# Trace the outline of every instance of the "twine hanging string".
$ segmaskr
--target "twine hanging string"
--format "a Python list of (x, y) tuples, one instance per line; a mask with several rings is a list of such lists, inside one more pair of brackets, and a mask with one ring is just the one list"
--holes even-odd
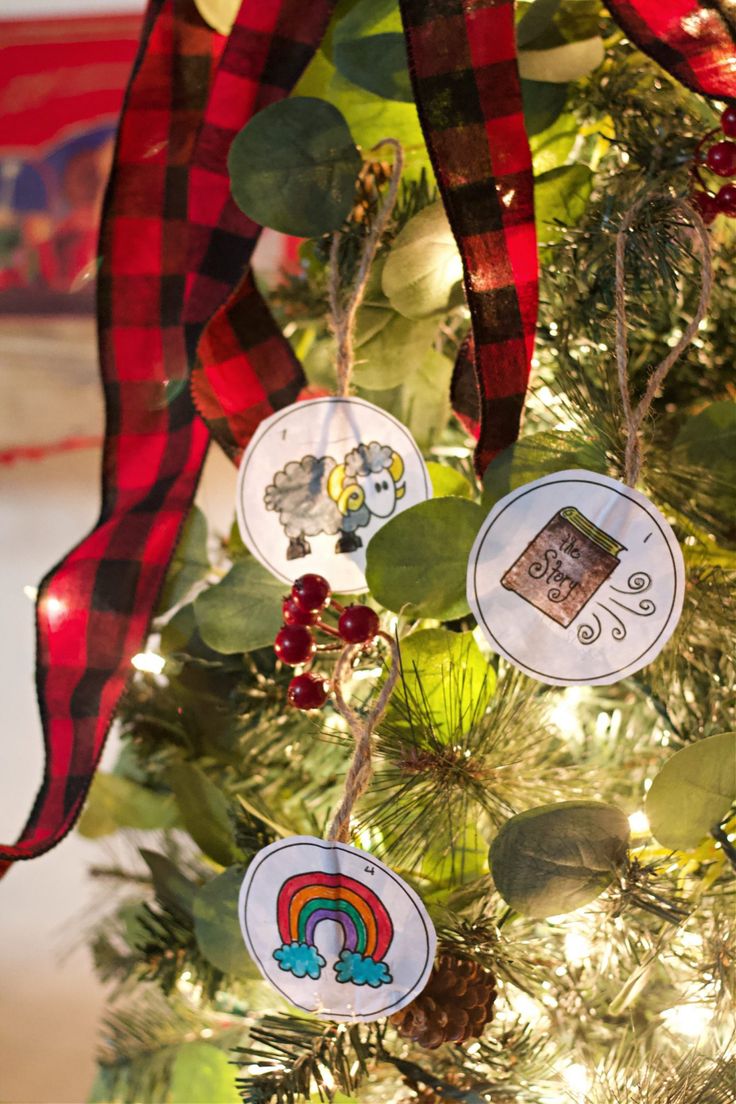
[(339, 262), (339, 249), (343, 235), (339, 231), (333, 235), (330, 253), (328, 295), (332, 329), (337, 341), (336, 369), (337, 373), (337, 395), (345, 398), (349, 392), (354, 360), (353, 338), (356, 315), (363, 298), (371, 268), (378, 247), (395, 205), (404, 162), (403, 148), (398, 140), (386, 137), (372, 147), (371, 152), (375, 152), (383, 146), (390, 145), (394, 150), (394, 161), (386, 196), (366, 237), (352, 291), (344, 303), (341, 293)]
[(355, 749), (345, 780), (343, 794), (327, 834), (327, 840), (337, 842), (350, 842), (350, 819), (354, 805), (367, 788), (373, 773), (372, 760), (372, 737), (376, 727), (382, 718), (400, 672), (400, 662), (398, 646), (392, 637), (382, 631), (377, 634), (388, 646), (391, 654), (386, 680), (374, 704), (366, 714), (361, 714), (346, 702), (343, 692), (343, 685), (350, 676), (354, 657), (363, 650), (364, 645), (348, 645), (342, 651), (335, 666), (332, 682), (336, 709), (345, 719), (355, 740)]
[[(701, 217), (688, 201), (667, 196), (644, 196), (633, 204), (626, 213), (617, 234), (615, 260), (616, 352), (618, 382), (626, 422), (625, 483), (633, 487), (639, 478), (643, 457), (643, 445), (641, 437), (641, 428), (655, 397), (671, 368), (691, 342), (707, 312), (713, 281), (712, 256), (708, 231)], [(647, 203), (662, 198), (668, 200), (672, 208), (681, 211), (693, 225), (700, 239), (702, 251), (701, 288), (698, 304), (693, 318), (677, 343), (651, 373), (644, 393), (637, 405), (633, 406), (629, 387), (625, 282), (625, 252), (629, 232), (638, 214)]]

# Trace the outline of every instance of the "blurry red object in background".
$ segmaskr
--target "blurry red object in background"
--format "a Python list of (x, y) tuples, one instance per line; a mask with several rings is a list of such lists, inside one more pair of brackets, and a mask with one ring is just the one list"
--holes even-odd
[(99, 210), (112, 155), (116, 125), (130, 68), (134, 60), (142, 13), (1, 21), (2, 63), (0, 70), (0, 313), (66, 313), (92, 310)]

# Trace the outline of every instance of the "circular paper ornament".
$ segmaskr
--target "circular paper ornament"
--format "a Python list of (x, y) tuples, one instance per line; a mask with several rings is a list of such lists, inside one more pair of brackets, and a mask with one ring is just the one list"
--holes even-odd
[(376, 531), (396, 514), (431, 497), (431, 481), (420, 452), (409, 431), (388, 413), (361, 399), (328, 397), (296, 403), (262, 421), (244, 454), (239, 471), (236, 509), (242, 539), (254, 556), (275, 575), (289, 583), (307, 572), (326, 576), (337, 593), (364, 593), (366, 546)]
[(493, 506), (473, 545), (468, 566), (467, 591), (469, 604), (492, 647), (521, 670), (543, 682), (556, 685), (609, 685), (644, 667), (657, 656), (675, 629), (681, 613), (684, 593), (684, 565), (681, 551), (669, 524), (643, 494), (606, 476), (582, 470), (570, 470), (541, 478), (510, 493)]
[(239, 921), (248, 951), (265, 978), (294, 1006), (328, 1020), (372, 1022), (398, 1011), (424, 989), (431, 971), (437, 942), (434, 928), (418, 895), (392, 871), (370, 855), (351, 846), (298, 835), (272, 844), (258, 852), (246, 872), (239, 896)]

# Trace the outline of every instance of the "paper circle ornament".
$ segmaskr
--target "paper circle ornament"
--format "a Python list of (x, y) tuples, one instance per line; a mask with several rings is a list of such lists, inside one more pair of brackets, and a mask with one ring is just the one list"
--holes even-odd
[(684, 591), (684, 564), (681, 550), (668, 523), (643, 494), (608, 477), (583, 470), (569, 470), (538, 479), (515, 490), (495, 504), (479, 532), (471, 552), (467, 578), (468, 603), (493, 649), (532, 677), (553, 685), (609, 685), (644, 667), (657, 656), (673, 632), (681, 614)]
[(361, 399), (327, 397), (294, 404), (262, 421), (244, 453), (238, 476), (236, 510), (242, 539), (254, 556), (275, 575), (290, 583), (305, 573), (322, 574), (337, 593), (361, 593), (367, 589), (365, 578), (366, 547), (374, 533), (398, 513), (431, 497), (431, 481), (419, 449), (406, 427), (383, 410)]
[(294, 1006), (328, 1020), (371, 1022), (397, 1012), (424, 989), (432, 968), (436, 946), (435, 930), (418, 895), (390, 869), (370, 855), (351, 846), (298, 835), (272, 844), (258, 852), (248, 868), (239, 895), (239, 916), (246, 947), (264, 977)]

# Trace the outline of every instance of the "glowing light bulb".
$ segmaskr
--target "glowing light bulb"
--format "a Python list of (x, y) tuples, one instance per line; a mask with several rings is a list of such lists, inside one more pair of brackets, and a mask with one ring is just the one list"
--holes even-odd
[(586, 935), (579, 931), (572, 930), (565, 934), (564, 944), (565, 956), (568, 962), (574, 965), (580, 965), (590, 958), (593, 948), (593, 943)]
[(561, 1072), (562, 1078), (566, 1085), (574, 1096), (583, 1104), (591, 1085), (591, 1077), (586, 1067), (580, 1063), (571, 1063), (563, 1068)]
[(23, 592), (26, 597), (31, 601), (35, 602), (38, 592), (38, 588), (34, 586), (30, 585), (24, 585), (23, 588)]
[(641, 836), (648, 835), (650, 830), (650, 825), (646, 815), (643, 811), (639, 810), (629, 815), (628, 820), (631, 831), (635, 836)]
[(141, 652), (132, 657), (131, 664), (138, 670), (142, 672), (154, 674), (159, 674), (163, 671), (165, 664), (165, 658), (152, 652)]
[(706, 1005), (693, 1003), (694, 1004), (684, 1004), (664, 1010), (661, 1014), (663, 1021), (669, 1030), (678, 1034), (692, 1038), (696, 1038), (702, 1035), (709, 1026), (713, 1018), (714, 1010)]

